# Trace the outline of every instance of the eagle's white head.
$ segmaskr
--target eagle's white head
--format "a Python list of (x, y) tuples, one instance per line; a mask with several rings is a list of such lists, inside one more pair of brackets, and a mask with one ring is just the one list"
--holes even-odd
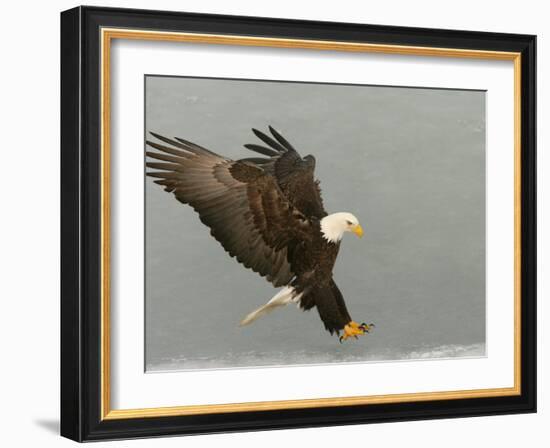
[(345, 212), (340, 212), (331, 214), (321, 219), (320, 224), (322, 234), (325, 239), (334, 243), (341, 240), (345, 232), (352, 232), (362, 238), (363, 230), (357, 218), (353, 214)]

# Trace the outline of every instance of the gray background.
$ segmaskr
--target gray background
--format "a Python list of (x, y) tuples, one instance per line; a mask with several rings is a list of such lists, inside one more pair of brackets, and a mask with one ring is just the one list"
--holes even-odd
[(350, 211), (358, 217), (366, 232), (362, 240), (346, 234), (334, 272), (354, 320), (377, 323), (374, 333), (341, 345), (325, 331), (315, 309), (304, 313), (291, 304), (244, 328), (237, 327), (242, 317), (271, 298), (277, 291), (265, 280), (230, 258), (210, 235), (191, 208), (183, 205), (146, 178), (146, 371), (161, 370), (388, 360), (485, 355), (485, 92), (472, 91), (160, 77), (146, 76), (146, 130), (185, 138), (233, 159), (252, 155), (242, 144), (257, 142), (249, 128), (266, 129), (268, 124), (275, 126), (303, 155), (314, 154), (327, 212)]

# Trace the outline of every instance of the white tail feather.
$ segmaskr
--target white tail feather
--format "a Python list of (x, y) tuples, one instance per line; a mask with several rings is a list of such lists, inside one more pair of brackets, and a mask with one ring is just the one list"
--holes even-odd
[(275, 309), (286, 305), (292, 302), (297, 302), (301, 298), (302, 294), (294, 295), (295, 289), (292, 287), (287, 286), (282, 289), (271, 299), (264, 305), (248, 314), (240, 323), (239, 326), (244, 326), (249, 324), (253, 322), (259, 318), (267, 314)]

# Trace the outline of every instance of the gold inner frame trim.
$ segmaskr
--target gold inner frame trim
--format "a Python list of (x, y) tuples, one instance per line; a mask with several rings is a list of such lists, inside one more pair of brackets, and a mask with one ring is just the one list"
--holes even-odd
[[(389, 403), (509, 396), (521, 394), (521, 207), (521, 53), (463, 49), (313, 40), (189, 33), (150, 31), (133, 29), (101, 28), (101, 214), (101, 376), (101, 419), (120, 419), (271, 410), (295, 409)], [(110, 326), (110, 128), (110, 52), (112, 39), (121, 39), (209, 44), (285, 48), (423, 56), (500, 60), (513, 61), (514, 65), (514, 361), (514, 387), (500, 388), (430, 392), (274, 401), (127, 409), (111, 409)]]

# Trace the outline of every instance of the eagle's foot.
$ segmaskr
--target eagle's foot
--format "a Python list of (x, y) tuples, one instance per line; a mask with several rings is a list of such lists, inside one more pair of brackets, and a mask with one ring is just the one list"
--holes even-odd
[(359, 324), (353, 321), (352, 321), (348, 324), (355, 328), (357, 328), (361, 329), (366, 333), (370, 333), (375, 327), (374, 323), (370, 322), (372, 323), (367, 324), (363, 322), (364, 323)]
[(341, 343), (351, 337), (353, 337), (357, 339), (359, 335), (363, 335), (370, 332), (374, 328), (374, 324), (367, 324), (365, 323), (359, 324), (353, 321), (351, 321), (344, 327), (343, 332), (344, 333), (339, 339), (340, 343)]

